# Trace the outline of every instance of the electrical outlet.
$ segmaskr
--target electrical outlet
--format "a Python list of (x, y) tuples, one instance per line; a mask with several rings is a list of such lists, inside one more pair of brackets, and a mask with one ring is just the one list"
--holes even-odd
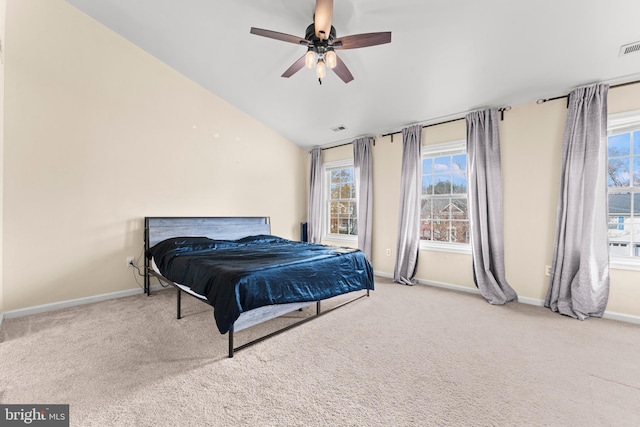
[(129, 267), (133, 267), (133, 266), (135, 262), (135, 257), (131, 256), (127, 256), (129, 257), (126, 257), (126, 266)]
[(546, 265), (545, 268), (545, 276), (549, 276), (550, 278), (551, 271), (551, 267), (550, 265)]
[(386, 256), (391, 256), (391, 249), (387, 248), (386, 251)]

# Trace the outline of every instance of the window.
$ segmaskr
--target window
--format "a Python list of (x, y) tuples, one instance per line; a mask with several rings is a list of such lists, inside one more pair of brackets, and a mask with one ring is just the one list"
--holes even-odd
[(325, 164), (325, 191), (326, 195), (325, 226), (325, 236), (328, 238), (347, 238), (351, 239), (357, 235), (357, 207), (354, 169), (352, 161), (344, 161)]
[(608, 159), (607, 177), (608, 187), (608, 207), (609, 211), (608, 224), (609, 252), (612, 258), (612, 265), (618, 267), (622, 266), (617, 264), (633, 264), (640, 268), (640, 111), (618, 114), (609, 116)]
[(420, 236), (423, 247), (436, 248), (451, 250), (470, 251), (470, 235), (467, 196), (467, 182), (466, 167), (467, 157), (465, 140), (456, 142), (423, 147), (422, 174), (421, 219)]

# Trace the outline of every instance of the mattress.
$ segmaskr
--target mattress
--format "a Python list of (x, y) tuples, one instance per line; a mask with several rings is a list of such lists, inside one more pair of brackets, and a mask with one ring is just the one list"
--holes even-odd
[(226, 333), (242, 313), (268, 305), (318, 301), (354, 291), (374, 288), (372, 267), (362, 252), (356, 249), (297, 242), (270, 235), (258, 235), (235, 240), (216, 240), (203, 237), (176, 237), (165, 240), (155, 245), (147, 251), (147, 256), (152, 258), (159, 274), (200, 298), (204, 297), (213, 307), (217, 326), (221, 333)]

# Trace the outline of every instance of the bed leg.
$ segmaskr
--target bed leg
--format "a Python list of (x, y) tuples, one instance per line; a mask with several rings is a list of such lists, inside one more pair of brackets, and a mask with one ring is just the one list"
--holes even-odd
[(233, 326), (231, 326), (231, 327), (229, 330), (229, 339), (228, 356), (229, 358), (233, 358), (234, 354), (233, 333)]
[(321, 313), (321, 302), (319, 301), (317, 301), (316, 306), (316, 315), (320, 315)]
[(181, 291), (178, 287), (177, 290), (177, 319), (181, 319)]

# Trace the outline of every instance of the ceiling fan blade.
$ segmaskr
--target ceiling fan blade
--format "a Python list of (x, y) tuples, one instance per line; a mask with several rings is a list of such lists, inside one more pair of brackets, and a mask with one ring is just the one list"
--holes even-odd
[(377, 32), (375, 33), (366, 33), (342, 37), (334, 40), (333, 45), (335, 49), (350, 49), (366, 47), (389, 43), (391, 42), (391, 32)]
[(252, 27), (250, 31), (251, 34), (257, 35), (278, 40), (302, 45), (308, 45), (308, 40), (300, 37), (274, 31)]
[(337, 56), (336, 55), (337, 64), (335, 68), (333, 68), (333, 70), (345, 83), (349, 83), (351, 81), (355, 79), (343, 61)]
[(299, 59), (295, 62), (283, 73), (281, 77), (289, 78), (290, 77), (305, 66), (305, 58), (306, 54)]
[(316, 0), (316, 4), (314, 17), (315, 33), (318, 38), (322, 40), (325, 40), (329, 38), (331, 30), (332, 22), (333, 4), (333, 0)]

